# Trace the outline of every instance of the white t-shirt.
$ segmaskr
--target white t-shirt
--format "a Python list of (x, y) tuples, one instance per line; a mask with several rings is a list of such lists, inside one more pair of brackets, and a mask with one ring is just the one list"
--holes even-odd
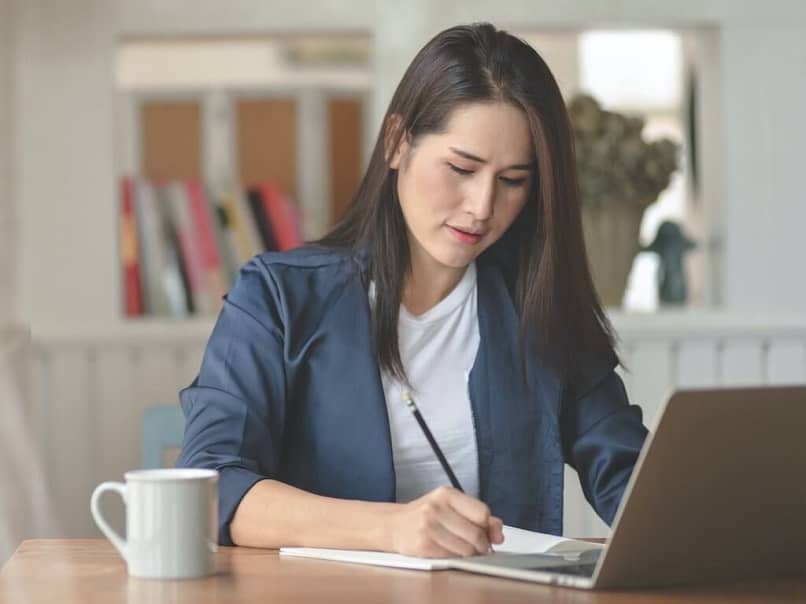
[[(413, 389), (411, 394), (428, 426), (465, 492), (478, 498), (478, 453), (468, 388), (469, 374), (475, 360), (480, 341), (477, 310), (476, 266), (471, 263), (456, 287), (439, 303), (421, 315), (413, 316), (401, 304), (398, 323), (399, 345), (402, 363)], [(413, 415), (402, 399), (405, 386), (382, 371), (382, 379), (389, 419), (396, 477), (396, 501), (409, 502), (442, 485), (450, 485), (450, 481)], [(370, 285), (370, 302), (374, 303), (374, 286)]]

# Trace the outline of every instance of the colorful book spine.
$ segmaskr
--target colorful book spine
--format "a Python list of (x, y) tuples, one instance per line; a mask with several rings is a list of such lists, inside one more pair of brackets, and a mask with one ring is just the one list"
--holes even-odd
[(248, 259), (264, 251), (263, 246), (253, 213), (249, 204), (247, 191), (238, 189), (235, 193), (235, 204), (238, 214), (241, 218), (241, 224), (246, 236), (246, 238), (249, 243), (249, 252)]
[(225, 287), (229, 290), (237, 278), (240, 265), (240, 259), (235, 234), (232, 229), (220, 194), (216, 194), (212, 189), (208, 189), (206, 197), (214, 229), (214, 233), (222, 264), (222, 272), (225, 277)]
[(278, 247), (272, 225), (269, 220), (265, 205), (259, 189), (249, 189), (247, 192), (247, 198), (249, 206), (262, 242), (262, 251), (278, 251)]
[(190, 200), (191, 212), (208, 285), (208, 293), (213, 308), (217, 309), (221, 307), (223, 297), (226, 291), (220, 258), (216, 245), (211, 215), (204, 190), (200, 183), (194, 180), (186, 183), (187, 190)]
[(209, 314), (220, 310), (224, 294), (237, 279), (240, 266), (257, 254), (267, 250), (287, 250), (302, 244), (299, 215), (295, 204), (272, 182), (264, 183), (247, 191), (232, 189), (216, 194), (195, 180), (157, 183), (124, 177), (120, 184), (120, 245), (124, 311), (127, 317), (144, 315), (182, 317), (192, 314)]
[(266, 212), (275, 234), (278, 249), (282, 251), (292, 249), (301, 245), (302, 240), (299, 217), (296, 206), (287, 196), (283, 194), (277, 185), (272, 182), (264, 182), (259, 188), (265, 207)]
[(163, 263), (161, 271), (161, 279), (169, 302), (170, 316), (177, 317), (185, 317), (190, 313), (194, 312), (187, 272), (182, 259), (175, 226), (170, 214), (165, 185), (155, 186), (156, 197), (155, 198), (163, 245)]
[(174, 181), (165, 186), (165, 196), (174, 226), (183, 265), (187, 274), (188, 288), (193, 311), (202, 314), (210, 314), (212, 307), (208, 290), (207, 277), (203, 263), (202, 255), (191, 214), (190, 200), (182, 183)]
[(254, 252), (248, 235), (246, 226), (244, 222), (246, 217), (242, 217), (237, 200), (237, 194), (235, 190), (225, 192), (222, 196), (222, 205), (226, 214), (230, 228), (236, 243), (240, 264), (247, 262), (252, 256)]
[(157, 316), (170, 316), (171, 309), (162, 279), (162, 269), (164, 262), (164, 247), (156, 196), (153, 186), (149, 182), (141, 181), (135, 184), (136, 212), (138, 223), (138, 231), (141, 253), (142, 281), (144, 293), (144, 309), (147, 314)]
[(135, 215), (135, 206), (134, 183), (129, 177), (121, 180), (121, 211), (120, 234), (120, 254), (124, 279), (124, 309), (126, 316), (139, 316), (144, 314), (143, 295), (139, 257), (140, 257), (137, 230), (137, 221)]

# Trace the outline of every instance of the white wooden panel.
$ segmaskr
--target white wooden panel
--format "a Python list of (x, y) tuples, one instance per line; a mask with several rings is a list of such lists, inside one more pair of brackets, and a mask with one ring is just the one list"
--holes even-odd
[(131, 351), (124, 347), (106, 347), (99, 350), (97, 356), (97, 368), (95, 385), (97, 405), (96, 412), (98, 428), (98, 449), (100, 458), (97, 469), (99, 480), (122, 480), (124, 472), (139, 467), (138, 449), (140, 444), (138, 432), (140, 417), (134, 399), (135, 385)]
[(205, 347), (202, 345), (189, 344), (182, 347), (177, 359), (177, 377), (181, 388), (189, 385), (198, 374)]
[(570, 537), (607, 537), (610, 533), (610, 529), (598, 516), (585, 498), (579, 480), (577, 472), (571, 467), (566, 465), (564, 475), (564, 520), (563, 535)]
[(156, 405), (169, 405), (178, 404), (178, 391), (182, 387), (185, 376), (180, 376), (177, 370), (177, 355), (175, 347), (162, 345), (148, 345), (140, 348), (137, 357), (137, 363), (135, 367), (135, 388), (136, 398), (133, 404), (140, 412), (146, 407)]
[(54, 493), (53, 477), (58, 471), (54, 464), (55, 457), (48, 436), (50, 432), (50, 415), (46, 397), (52, 383), (50, 369), (50, 354), (40, 350), (32, 350), (30, 374), (30, 393), (32, 408), (32, 437), (36, 442), (42, 468), (43, 479), (39, 489), (42, 494), (42, 501), (35, 502), (40, 523), (41, 531), (36, 537), (48, 537), (62, 535), (65, 522), (65, 514), (61, 506), (57, 505)]
[[(94, 478), (97, 483), (108, 480), (123, 481), (123, 475), (126, 471), (140, 467), (139, 451), (140, 423), (140, 414), (134, 400), (135, 393), (132, 349), (124, 346), (106, 346), (98, 349), (95, 391), (98, 443), (98, 461)], [(104, 497), (102, 504), (105, 517), (113, 528), (123, 535), (125, 530), (125, 509), (119, 497), (111, 495)], [(96, 528), (95, 534), (100, 535)]]
[(770, 384), (799, 384), (806, 383), (806, 340), (794, 340), (781, 338), (772, 340), (768, 350), (766, 374)]
[(677, 346), (676, 369), (676, 383), (679, 388), (688, 388), (711, 387), (719, 384), (720, 378), (718, 374), (717, 345), (715, 340), (695, 340), (682, 342)]
[(156, 344), (149, 344), (138, 349), (135, 357), (136, 361), (133, 371), (135, 376), (134, 399), (131, 404), (132, 410), (136, 417), (136, 429), (135, 433), (137, 458), (137, 466), (139, 468), (142, 451), (142, 413), (145, 408), (157, 405), (173, 405), (178, 404), (178, 391), (183, 380), (178, 376), (177, 369), (178, 356), (175, 347)]
[[(46, 483), (40, 447), (41, 440), (34, 434), (30, 400), (30, 389), (26, 390), (24, 384), (28, 384), (30, 361), (27, 341), (12, 335), (0, 328), (0, 564), (6, 561), (22, 540), (45, 536), (51, 523), (49, 510), (51, 498), (45, 488)], [(25, 362), (24, 366), (19, 363), (21, 359)]]
[(674, 386), (672, 373), (674, 361), (671, 347), (668, 340), (654, 340), (636, 341), (632, 346), (633, 350), (631, 371), (632, 375), (632, 388), (629, 392), (631, 403), (639, 405), (642, 409), (644, 425), (653, 428), (657, 411), (669, 396)]
[(50, 536), (55, 537), (62, 537), (67, 534), (66, 527), (69, 520), (69, 511), (61, 503), (59, 487), (56, 480), (62, 471), (61, 460), (64, 455), (59, 452), (59, 444), (53, 433), (55, 429), (54, 414), (52, 410), (52, 392), (54, 388), (52, 351), (35, 349), (33, 355), (32, 380), (31, 391), (35, 406), (34, 413), (36, 429), (40, 443), (48, 492), (54, 504), (52, 510), (53, 530)]
[[(207, 324), (187, 325), (171, 334), (173, 327), (149, 322), (135, 330), (128, 327), (84, 333), (55, 331), (50, 341), (41, 338), (33, 348), (30, 387), (32, 401), (31, 416), (34, 436), (44, 451), (48, 501), (53, 501), (52, 530), (43, 536), (65, 536), (90, 537), (98, 535), (89, 515), (88, 505), (90, 489), (103, 480), (120, 480), (124, 471), (139, 466), (142, 408), (155, 404), (177, 404), (179, 390), (189, 384), (197, 374), (210, 328)], [(620, 370), (631, 401), (643, 407), (645, 423), (652, 428), (659, 407), (675, 386), (690, 387), (743, 383), (766, 376), (773, 383), (806, 383), (806, 334), (796, 325), (753, 325), (751, 329), (743, 322), (684, 330), (672, 320), (672, 324), (656, 323), (656, 327), (638, 325), (626, 330), (621, 352), (629, 371)], [(564, 534), (575, 536), (605, 536), (610, 532), (584, 499), (576, 473), (567, 467), (566, 474)], [(123, 506), (112, 496), (104, 500), (104, 510), (116, 528), (123, 529)], [(766, 353), (760, 342), (769, 342)]]
[(95, 466), (94, 443), (97, 437), (93, 412), (94, 403), (91, 399), (90, 384), (91, 368), (82, 350), (77, 347), (55, 348), (51, 354), (50, 378), (51, 382), (47, 393), (48, 417), (49, 422), (48, 439), (53, 492), (55, 505), (63, 511), (66, 522), (63, 528), (63, 535), (69, 537), (83, 537), (93, 533), (93, 524), (89, 511), (90, 496), (94, 486)]
[(721, 368), (721, 384), (727, 386), (743, 386), (760, 385), (764, 383), (764, 372), (763, 359), (766, 353), (764, 341), (760, 339), (744, 340), (728, 340), (722, 345), (720, 358)]

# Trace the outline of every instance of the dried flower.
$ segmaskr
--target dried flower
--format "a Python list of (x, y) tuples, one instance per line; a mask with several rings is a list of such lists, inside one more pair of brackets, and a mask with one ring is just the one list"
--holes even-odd
[(679, 145), (666, 138), (649, 142), (642, 137), (644, 119), (604, 110), (593, 97), (579, 93), (570, 99), (568, 106), (574, 136), (581, 202), (583, 206), (597, 206), (610, 203), (632, 203), (644, 208), (653, 202), (669, 184), (671, 176), (677, 169)]

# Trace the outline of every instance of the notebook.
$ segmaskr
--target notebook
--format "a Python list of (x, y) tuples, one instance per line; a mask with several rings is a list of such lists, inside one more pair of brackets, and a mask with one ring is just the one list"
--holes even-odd
[[(281, 556), (305, 557), (351, 563), (420, 570), (438, 570), (455, 568), (456, 559), (423, 558), (376, 551), (298, 547), (284, 547), (280, 549)], [(583, 552), (600, 549), (605, 546), (600, 544), (566, 538), (517, 528), (509, 526), (503, 526), (504, 542), (495, 546), (495, 551), (500, 553), (533, 554), (552, 554), (561, 557), (576, 557)]]

